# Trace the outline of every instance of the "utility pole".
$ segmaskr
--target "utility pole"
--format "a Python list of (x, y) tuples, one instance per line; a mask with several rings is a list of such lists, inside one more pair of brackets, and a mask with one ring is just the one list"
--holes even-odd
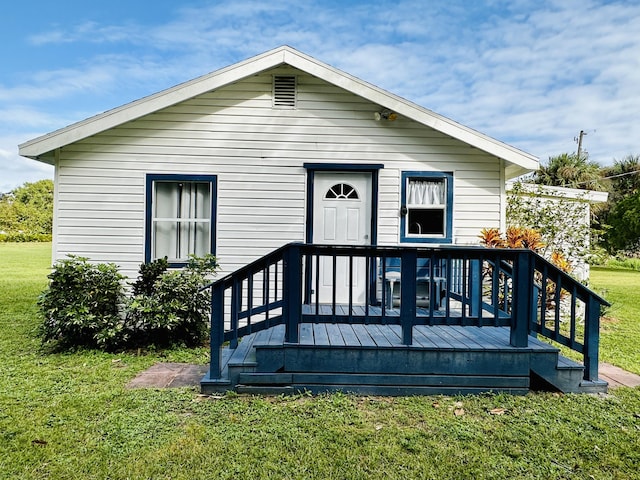
[(580, 159), (581, 157), (582, 149), (582, 145), (583, 137), (588, 134), (582, 130), (581, 130), (578, 137), (574, 137), (574, 141), (577, 141), (578, 145), (577, 154), (577, 158)]

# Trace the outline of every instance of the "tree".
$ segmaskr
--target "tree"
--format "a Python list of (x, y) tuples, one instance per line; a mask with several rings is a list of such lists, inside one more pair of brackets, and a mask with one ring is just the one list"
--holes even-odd
[(610, 203), (614, 204), (629, 195), (632, 195), (640, 191), (640, 155), (629, 155), (620, 160), (615, 160), (612, 166), (602, 168), (601, 173), (609, 185), (610, 197), (609, 196)]
[(539, 170), (533, 175), (533, 182), (538, 184), (582, 189), (597, 190), (605, 190), (600, 172), (601, 168), (597, 162), (589, 161), (586, 155), (569, 154), (564, 153), (554, 157), (550, 157), (546, 165), (541, 166)]
[(616, 203), (608, 213), (607, 218), (608, 227), (605, 234), (605, 240), (610, 251), (626, 250), (628, 254), (637, 254), (640, 250), (640, 191), (633, 194), (628, 195)]
[(640, 251), (640, 228), (638, 224), (640, 211), (638, 205), (640, 201), (640, 155), (629, 155), (620, 160), (615, 160), (612, 166), (603, 168), (601, 172), (609, 185), (609, 200), (598, 212), (598, 218), (604, 229), (603, 241), (604, 245), (611, 254), (619, 250)]
[(16, 241), (50, 240), (52, 231), (53, 205), (53, 180), (41, 180), (33, 183), (28, 182), (6, 194), (0, 196), (0, 236), (3, 240)]

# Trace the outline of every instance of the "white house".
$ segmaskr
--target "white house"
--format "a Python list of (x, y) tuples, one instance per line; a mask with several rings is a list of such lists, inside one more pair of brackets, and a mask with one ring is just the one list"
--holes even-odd
[(21, 144), (20, 154), (55, 166), (53, 254), (56, 260), (72, 253), (119, 265), (124, 274), (134, 278), (140, 263), (165, 255), (178, 266), (191, 254), (215, 253), (227, 274), (289, 241), (338, 244), (412, 245), (476, 244), (482, 227), (505, 228), (505, 181), (539, 168), (536, 158), (321, 62), (287, 46), (281, 47)]

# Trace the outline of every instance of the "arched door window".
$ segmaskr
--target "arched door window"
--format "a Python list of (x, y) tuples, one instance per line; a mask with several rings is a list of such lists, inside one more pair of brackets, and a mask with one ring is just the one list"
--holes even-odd
[(329, 188), (324, 197), (326, 199), (358, 199), (359, 197), (357, 192), (354, 187), (348, 184), (344, 183), (336, 184)]

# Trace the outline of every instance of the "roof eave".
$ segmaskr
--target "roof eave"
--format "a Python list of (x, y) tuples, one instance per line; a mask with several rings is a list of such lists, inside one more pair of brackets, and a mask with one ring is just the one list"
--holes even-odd
[(41, 161), (47, 153), (61, 147), (186, 100), (282, 64), (286, 64), (317, 77), (425, 125), (508, 162), (507, 179), (539, 169), (539, 163), (536, 157), (460, 124), (405, 99), (319, 61), (288, 46), (283, 46), (135, 101), (86, 119), (19, 145), (20, 155)]

